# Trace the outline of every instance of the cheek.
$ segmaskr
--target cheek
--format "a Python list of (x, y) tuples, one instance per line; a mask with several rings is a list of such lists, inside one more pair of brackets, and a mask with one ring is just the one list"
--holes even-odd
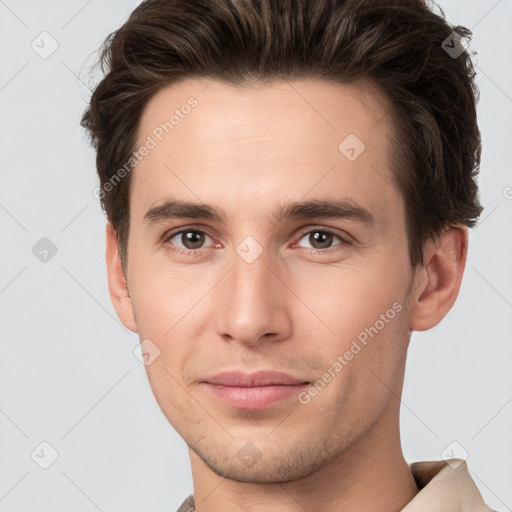
[(292, 286), (302, 301), (296, 305), (303, 313), (300, 318), (307, 318), (303, 326), (307, 330), (307, 324), (314, 325), (331, 338), (346, 342), (357, 337), (361, 332), (378, 322), (377, 328), (381, 326), (381, 315), (383, 315), (387, 328), (388, 321), (394, 321), (404, 300), (405, 283), (401, 275), (391, 275), (396, 269), (389, 269), (388, 265), (375, 266), (366, 265), (360, 266), (347, 266), (341, 267), (319, 267), (318, 271), (305, 274), (295, 279)]
[(385, 264), (379, 267), (337, 269), (322, 277), (317, 275), (314, 287), (312, 280), (300, 289), (305, 302), (319, 319), (308, 311), (307, 319), (297, 330), (312, 333), (316, 331), (321, 354), (322, 363), (317, 376), (322, 382), (330, 379), (329, 371), (335, 375), (330, 393), (335, 394), (337, 398), (325, 396), (327, 401), (334, 400), (344, 404), (348, 399), (351, 403), (380, 402), (389, 392), (384, 383), (392, 384), (399, 373), (398, 368), (404, 359), (408, 337), (408, 319), (405, 293), (406, 287), (403, 276), (390, 276)]
[(203, 272), (205, 278), (192, 273), (189, 269), (175, 265), (164, 265), (154, 264), (154, 258), (148, 255), (144, 257), (133, 257), (132, 262), (132, 273), (134, 277), (130, 282), (130, 293), (137, 315), (137, 323), (141, 328), (140, 332), (150, 332), (160, 338), (165, 335), (200, 302), (201, 298), (208, 290), (209, 285), (207, 272)]
[[(405, 307), (398, 311), (392, 308), (383, 309), (387, 324), (384, 320), (370, 321), (359, 318), (357, 327), (353, 322), (352, 332), (342, 332), (343, 324), (339, 323), (340, 334), (337, 340), (328, 348), (329, 354), (325, 354), (323, 358), (325, 367), (318, 374), (318, 379), (324, 381), (331, 380), (315, 398), (317, 405), (331, 415), (336, 424), (343, 425), (348, 433), (356, 425), (370, 425), (377, 419), (390, 401), (401, 395), (401, 378), (407, 350), (407, 324)], [(346, 411), (350, 411), (349, 418)], [(333, 372), (335, 377), (330, 377)]]

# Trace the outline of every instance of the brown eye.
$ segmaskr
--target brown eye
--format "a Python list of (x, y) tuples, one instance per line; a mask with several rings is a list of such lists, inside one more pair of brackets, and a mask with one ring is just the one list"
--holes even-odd
[(331, 233), (327, 233), (318, 231), (316, 231), (309, 234), (308, 241), (312, 244), (314, 248), (319, 248), (321, 249), (330, 247), (332, 243), (334, 237)]
[(189, 231), (181, 233), (181, 241), (187, 249), (195, 249), (200, 247), (204, 242), (205, 234), (195, 231)]
[[(323, 250), (328, 249), (334, 246), (339, 246), (344, 245), (348, 242), (339, 235), (329, 230), (321, 229), (314, 229), (304, 234), (300, 240), (306, 239), (308, 244), (310, 244), (309, 248), (316, 250)], [(333, 244), (334, 239), (337, 239), (341, 242)]]
[(179, 249), (186, 250), (192, 250), (201, 249), (204, 244), (206, 239), (211, 239), (207, 234), (199, 230), (188, 229), (184, 229), (174, 233), (169, 236), (165, 241), (174, 245)]

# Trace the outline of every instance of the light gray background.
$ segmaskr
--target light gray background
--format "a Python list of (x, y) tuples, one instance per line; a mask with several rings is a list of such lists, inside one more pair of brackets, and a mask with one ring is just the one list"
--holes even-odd
[[(154, 398), (143, 366), (132, 353), (139, 340), (119, 323), (109, 299), (104, 259), (104, 217), (92, 192), (97, 185), (93, 153), (78, 122), (98, 75), (86, 75), (102, 39), (122, 23), (139, 1), (89, 0), (56, 1), (0, 0), (0, 149), (2, 185), (0, 189), (0, 310), (2, 315), (0, 357), (0, 510), (6, 512), (173, 511), (193, 489), (186, 446), (165, 419)], [(450, 455), (466, 457), (471, 473), (489, 505), (498, 510), (512, 510), (512, 379), (511, 375), (512, 287), (512, 178), (510, 162), (512, 100), (511, 41), (507, 34), (512, 20), (512, 0), (440, 1), (450, 19), (475, 30), (471, 47), (478, 51), (479, 116), (484, 145), (480, 184), (485, 211), (478, 226), (471, 231), (467, 269), (458, 301), (444, 321), (430, 332), (413, 334), (406, 376), (401, 421), (404, 452), (408, 461), (440, 459)], [(59, 251), (45, 263), (34, 255), (31, 248), (43, 237), (48, 237)], [(48, 469), (42, 469), (31, 457), (44, 462), (50, 451), (38, 445), (46, 440), (60, 455)], [(31, 48), (32, 40), (48, 51), (51, 41), (40, 32), (47, 31), (59, 46), (46, 60)]]

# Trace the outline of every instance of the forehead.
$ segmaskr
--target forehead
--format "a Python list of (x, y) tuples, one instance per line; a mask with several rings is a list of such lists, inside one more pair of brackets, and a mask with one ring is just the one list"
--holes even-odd
[[(152, 134), (157, 140), (171, 134), (177, 142), (183, 136), (194, 135), (194, 140), (187, 140), (187, 144), (214, 145), (228, 142), (235, 134), (240, 140), (244, 137), (267, 136), (270, 142), (278, 140), (284, 135), (281, 130), (285, 125), (289, 130), (288, 137), (294, 135), (303, 142), (308, 139), (313, 143), (317, 142), (317, 132), (327, 144), (351, 130), (364, 139), (372, 132), (372, 138), (381, 131), (384, 136), (391, 126), (387, 99), (380, 89), (371, 82), (347, 85), (335, 84), (319, 80), (276, 80), (267, 84), (239, 87), (217, 81), (197, 78), (182, 81), (159, 90), (148, 103), (141, 117), (138, 132), (138, 145), (143, 144), (145, 136)], [(187, 131), (177, 129), (179, 125), (187, 125)], [(169, 125), (161, 126), (170, 121)]]
[(341, 195), (365, 200), (368, 207), (382, 208), (397, 192), (394, 186), (388, 155), (391, 128), (388, 104), (383, 94), (372, 84), (343, 86), (316, 80), (277, 81), (257, 86), (237, 88), (221, 82), (194, 78), (161, 89), (151, 98), (140, 119), (136, 148), (146, 145), (151, 148), (136, 166), (132, 177), (131, 196), (141, 207), (147, 207), (167, 194), (211, 203), (225, 202), (224, 207), (235, 206), (240, 194), (245, 195), (245, 206), (261, 206), (277, 195), (296, 199), (307, 194), (310, 198)]

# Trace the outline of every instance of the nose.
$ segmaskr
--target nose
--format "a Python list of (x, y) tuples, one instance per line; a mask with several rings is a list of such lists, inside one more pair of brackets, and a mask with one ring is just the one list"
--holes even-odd
[(289, 337), (292, 329), (291, 314), (289, 308), (291, 291), (285, 286), (286, 276), (282, 267), (272, 263), (271, 259), (264, 250), (255, 260), (251, 262), (238, 254), (234, 255), (232, 268), (220, 283), (214, 289), (214, 302), (216, 310), (216, 333), (226, 341), (235, 341), (248, 346), (257, 344), (266, 340), (275, 342)]

